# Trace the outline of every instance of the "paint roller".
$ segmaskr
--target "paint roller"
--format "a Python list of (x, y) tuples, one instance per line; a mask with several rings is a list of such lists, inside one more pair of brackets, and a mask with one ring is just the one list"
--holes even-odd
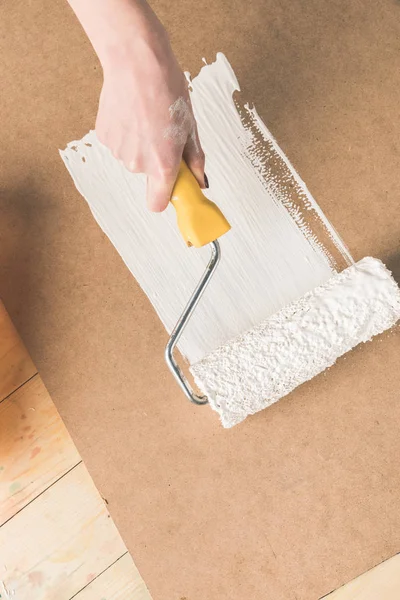
[(165, 358), (168, 366), (180, 387), (190, 401), (199, 405), (210, 404), (219, 414), (224, 427), (231, 427), (273, 403), (335, 363), (338, 358), (359, 344), (392, 327), (400, 318), (400, 291), (390, 272), (380, 260), (367, 257), (336, 274), (324, 284), (314, 289), (249, 331), (225, 344), (192, 366), (190, 370), (198, 387), (206, 395), (196, 394), (174, 358), (174, 350), (220, 261), (221, 253), (218, 239), (230, 230), (230, 225), (218, 207), (205, 196), (187, 165), (182, 160), (179, 172), (170, 200), (176, 211), (178, 227), (186, 244), (197, 248), (210, 244), (211, 257), (203, 274), (171, 334), (165, 350)]

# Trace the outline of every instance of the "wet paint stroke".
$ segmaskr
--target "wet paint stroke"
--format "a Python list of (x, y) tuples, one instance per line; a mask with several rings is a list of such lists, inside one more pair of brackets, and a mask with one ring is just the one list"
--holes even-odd
[[(206, 194), (218, 204), (232, 225), (232, 230), (221, 239), (222, 259), (214, 278), (179, 343), (179, 349), (192, 365), (204, 358), (224, 343), (249, 330), (304, 294), (327, 281), (332, 274), (354, 262), (345, 246), (283, 153), (255, 110), (247, 105), (240, 106), (234, 94), (241, 89), (226, 56), (218, 54), (215, 62), (205, 66), (191, 82), (191, 98), (201, 140), (206, 156), (206, 171), (211, 185)], [(94, 132), (90, 132), (81, 140), (72, 142), (60, 154), (78, 189), (87, 201), (93, 214), (152, 303), (166, 329), (170, 332), (201, 275), (209, 255), (209, 249), (186, 249), (177, 229), (174, 210), (170, 205), (164, 214), (152, 214), (145, 208), (146, 176), (129, 173), (97, 139)]]

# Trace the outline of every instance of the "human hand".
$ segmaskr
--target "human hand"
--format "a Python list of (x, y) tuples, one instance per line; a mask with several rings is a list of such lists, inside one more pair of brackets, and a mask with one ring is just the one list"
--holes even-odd
[(109, 147), (112, 153), (132, 172), (146, 174), (148, 178), (147, 195), (148, 206), (153, 211), (163, 211), (168, 204), (178, 171), (182, 155), (202, 188), (209, 187), (204, 172), (204, 158), (190, 101), (187, 82), (172, 51), (165, 29), (145, 0), (69, 0), (89, 37), (103, 67), (104, 80), (99, 102), (96, 124), (96, 131), (99, 141)]

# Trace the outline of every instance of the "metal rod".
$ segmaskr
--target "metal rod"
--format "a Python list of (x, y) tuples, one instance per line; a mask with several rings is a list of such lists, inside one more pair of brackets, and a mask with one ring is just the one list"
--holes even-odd
[(195, 393), (176, 362), (173, 355), (174, 350), (190, 318), (205, 290), (220, 260), (221, 254), (219, 243), (216, 239), (210, 244), (211, 248), (211, 257), (204, 273), (200, 281), (195, 289), (182, 314), (172, 332), (165, 349), (165, 359), (168, 366), (182, 390), (190, 401), (198, 405), (208, 404), (208, 398)]

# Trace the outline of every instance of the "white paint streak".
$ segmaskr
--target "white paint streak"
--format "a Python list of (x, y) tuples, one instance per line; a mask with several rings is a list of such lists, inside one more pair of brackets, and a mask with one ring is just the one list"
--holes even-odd
[[(250, 108), (246, 103), (245, 108), (256, 130), (258, 130), (263, 139), (268, 140), (272, 149), (272, 153), (276, 154), (286, 166), (290, 174), (291, 178), (297, 185), (297, 199), (299, 195), (305, 208), (315, 212), (324, 228), (326, 232), (349, 265), (354, 263), (349, 251), (341, 238), (333, 226), (328, 220), (308, 189), (306, 185), (280, 147), (274, 137), (265, 125), (254, 107)], [(289, 183), (290, 179), (283, 181), (276, 177), (266, 169), (262, 161), (262, 153), (255, 152), (265, 180), (278, 196), (281, 201), (288, 210), (296, 222), (306, 235), (319, 249), (328, 254), (329, 261), (335, 262), (333, 257), (327, 253), (322, 242), (314, 235), (313, 235), (309, 226), (301, 212), (287, 199), (284, 188), (284, 183)]]
[[(202, 145), (207, 158), (206, 170), (211, 186), (207, 194), (218, 203), (232, 225), (232, 231), (221, 239), (222, 261), (209, 288), (195, 312), (178, 348), (192, 365), (229, 340), (256, 326), (283, 307), (330, 278), (334, 270), (333, 261), (322, 240), (314, 238), (303, 217), (303, 213), (318, 213), (342, 254), (351, 260), (335, 233), (255, 112), (248, 109), (258, 129), (258, 139), (252, 128), (244, 124), (232, 98), (239, 85), (232, 69), (224, 56), (218, 53), (216, 62), (205, 66), (192, 82), (191, 99)], [(162, 215), (150, 213), (145, 206), (145, 177), (126, 171), (97, 140), (94, 132), (90, 132), (82, 140), (71, 143), (61, 155), (79, 190), (86, 199), (98, 223), (109, 237), (152, 303), (169, 333), (201, 275), (208, 257), (208, 249), (187, 249), (177, 231), (174, 211), (171, 205)], [(263, 143), (267, 148), (272, 163), (280, 165), (281, 183), (272, 177), (261, 158)], [(286, 187), (298, 191), (298, 200), (304, 211), (296, 207), (291, 211), (284, 191)]]
[(336, 359), (360, 343), (365, 342), (395, 324), (400, 317), (400, 290), (381, 260), (364, 258), (295, 302), (285, 307), (271, 318), (222, 347), (195, 365), (191, 369), (197, 383), (208, 395), (211, 406), (218, 412), (225, 427), (230, 427), (244, 420), (247, 416), (265, 408), (289, 393), (299, 385), (309, 380), (335, 363)]

